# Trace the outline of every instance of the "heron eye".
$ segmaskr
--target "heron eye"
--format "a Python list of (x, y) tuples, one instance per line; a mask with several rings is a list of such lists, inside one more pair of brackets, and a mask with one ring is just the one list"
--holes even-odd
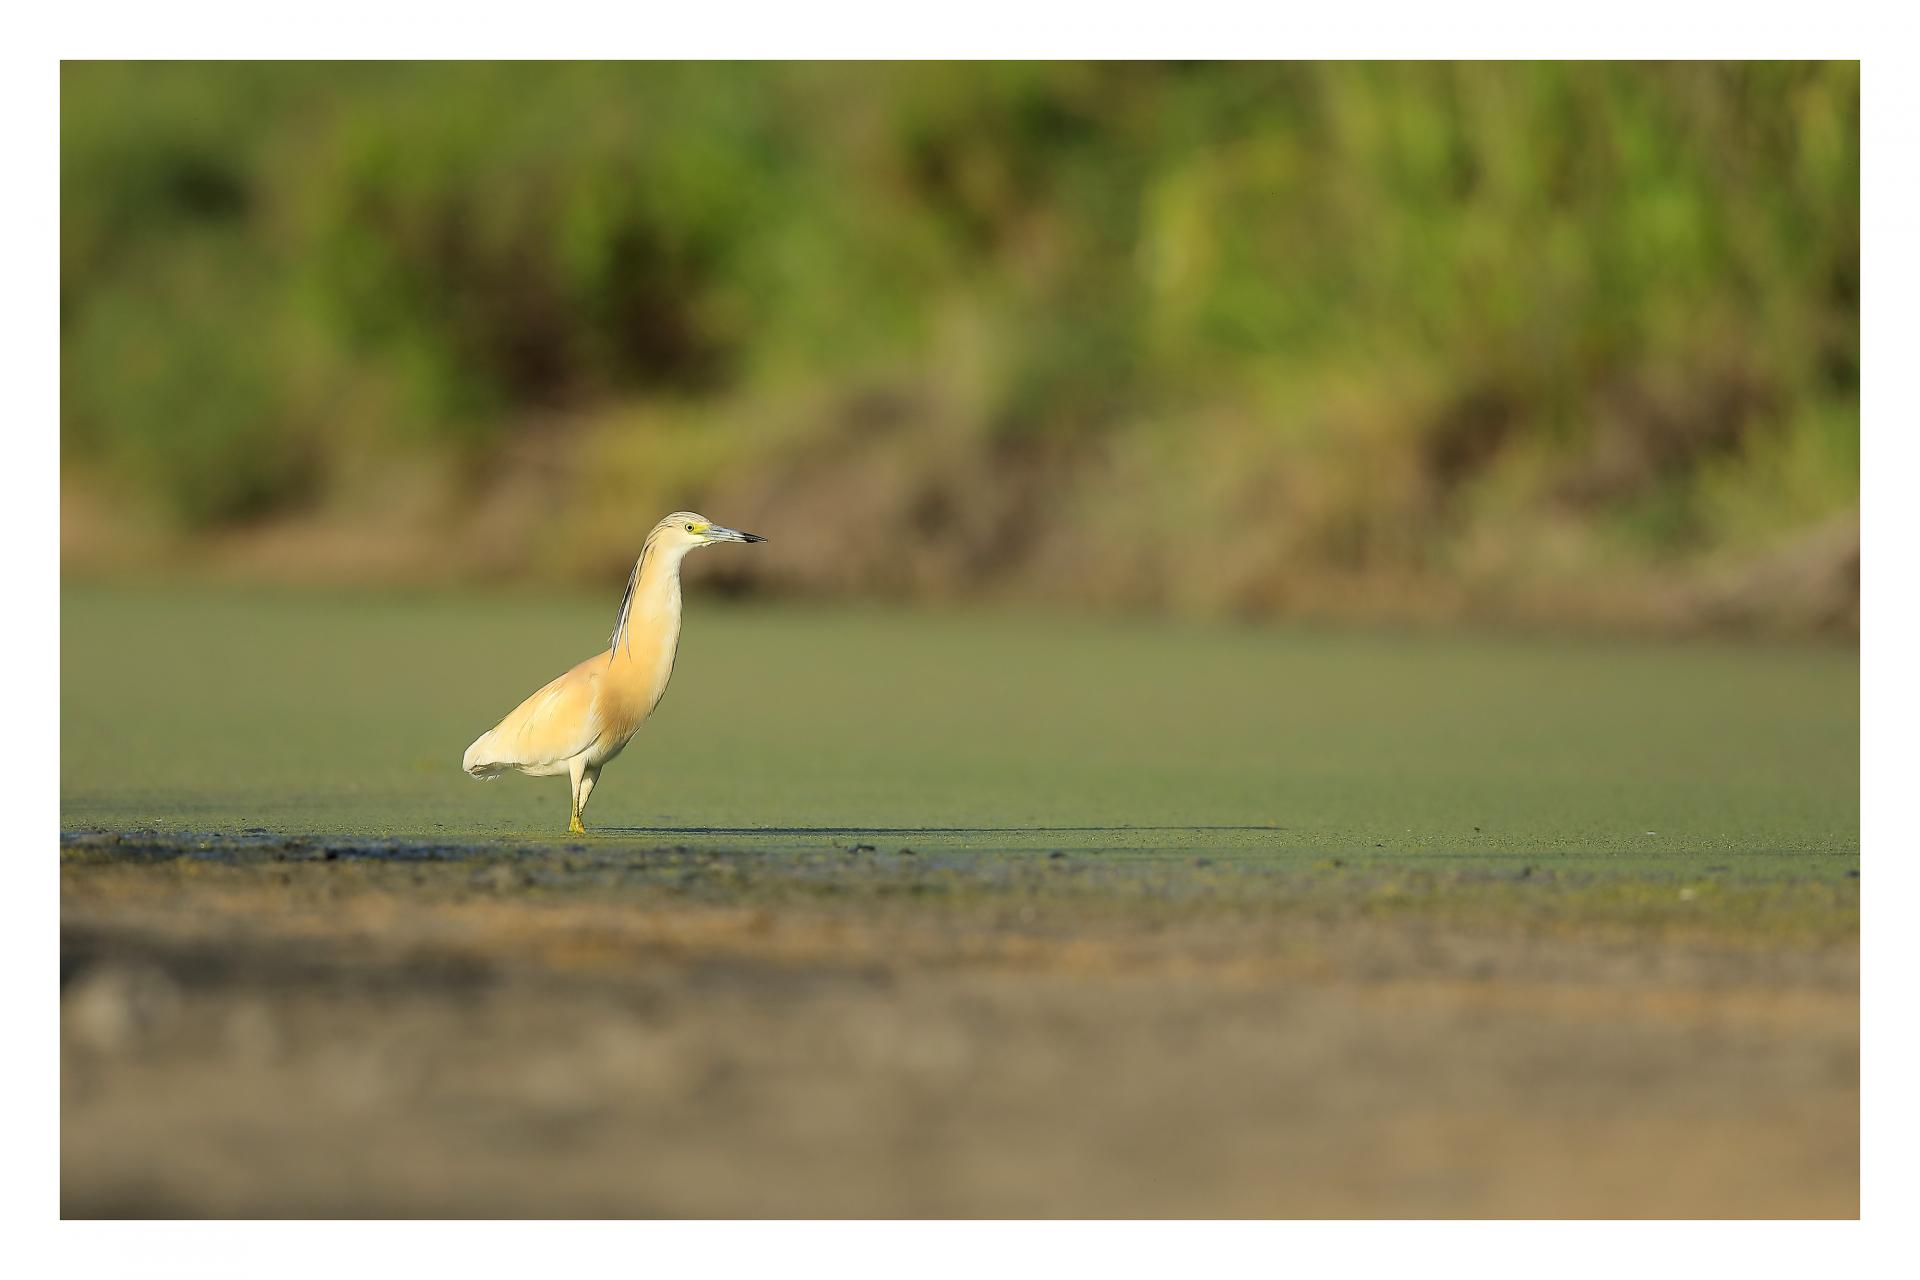
[(684, 526), (687, 532), (694, 532), (694, 524), (689, 523)]

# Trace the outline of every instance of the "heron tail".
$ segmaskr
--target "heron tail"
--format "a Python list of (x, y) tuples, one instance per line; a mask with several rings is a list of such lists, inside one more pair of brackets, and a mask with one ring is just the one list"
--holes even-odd
[(467, 749), (463, 758), (463, 769), (475, 778), (488, 780), (507, 770), (508, 766), (498, 760), (492, 749), (491, 742), (494, 731), (490, 730), (473, 742)]

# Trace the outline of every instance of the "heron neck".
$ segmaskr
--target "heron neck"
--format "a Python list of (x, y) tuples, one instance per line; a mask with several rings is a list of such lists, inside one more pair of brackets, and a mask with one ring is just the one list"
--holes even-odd
[(672, 550), (644, 552), (636, 569), (635, 612), (637, 616), (669, 615), (677, 621), (681, 604), (681, 565), (687, 549), (677, 548)]
[(643, 649), (656, 655), (664, 644), (669, 653), (677, 640), (681, 610), (680, 565), (686, 553), (686, 548), (661, 549), (650, 545), (641, 555), (633, 571), (630, 588), (614, 632), (611, 658), (617, 663), (639, 659)]

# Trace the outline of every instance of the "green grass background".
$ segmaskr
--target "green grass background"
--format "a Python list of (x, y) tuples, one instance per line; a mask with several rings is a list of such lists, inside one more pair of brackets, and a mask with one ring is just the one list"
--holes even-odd
[[(598, 583), (629, 565), (634, 514), (688, 508), (808, 533), (739, 570), (747, 584), (788, 596), (1108, 604), (1212, 615), (1700, 619), (1705, 606), (1646, 606), (1649, 590), (1785, 553), (1858, 509), (1859, 71), (1857, 63), (71, 64), (62, 66), (61, 332), (63, 481), (81, 537), (63, 545), (92, 571), (216, 562), (275, 520), (295, 521), (312, 539), (247, 564), (264, 581), (326, 575), (438, 584), (459, 576)], [(1794, 613), (1789, 573), (1744, 611)], [(1844, 626), (1849, 611), (1816, 600), (1799, 611)], [(829, 518), (851, 509), (863, 536), (836, 539)]]

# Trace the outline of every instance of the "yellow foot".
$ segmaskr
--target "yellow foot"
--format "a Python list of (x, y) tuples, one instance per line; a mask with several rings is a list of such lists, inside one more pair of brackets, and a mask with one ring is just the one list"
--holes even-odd
[(573, 814), (570, 821), (569, 832), (575, 834), (584, 834), (586, 830), (578, 814)]

